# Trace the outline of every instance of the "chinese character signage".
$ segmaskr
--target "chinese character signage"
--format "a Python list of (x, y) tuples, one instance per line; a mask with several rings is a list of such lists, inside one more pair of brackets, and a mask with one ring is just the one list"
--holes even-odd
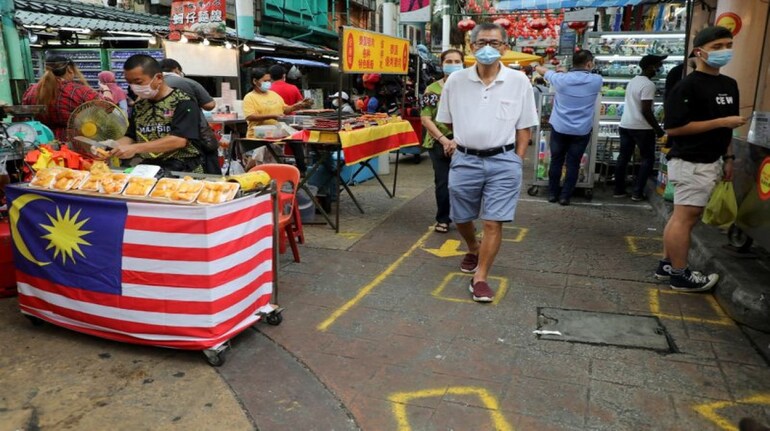
[(407, 74), (409, 61), (409, 44), (408, 40), (350, 27), (343, 27), (341, 56), (340, 63), (343, 72), (350, 73)]
[(183, 33), (193, 33), (202, 37), (213, 38), (224, 37), (226, 34), (226, 0), (174, 0), (171, 7), (169, 40), (178, 40)]
[(401, 23), (410, 23), (429, 22), (431, 19), (431, 0), (401, 0), (400, 5), (400, 15), (399, 19)]

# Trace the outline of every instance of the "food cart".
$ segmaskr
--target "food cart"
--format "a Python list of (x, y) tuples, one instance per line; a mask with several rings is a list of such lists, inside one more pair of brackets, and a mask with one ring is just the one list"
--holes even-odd
[(36, 324), (46, 321), (68, 329), (122, 342), (202, 351), (211, 365), (223, 364), (222, 354), (229, 340), (264, 317), (271, 324), (281, 323), (280, 309), (272, 304), (276, 271), (275, 240), (276, 236), (274, 191), (264, 188), (253, 194), (214, 204), (199, 203), (206, 189), (201, 189), (185, 202), (168, 198), (155, 198), (162, 195), (154, 192), (165, 182), (186, 180), (144, 178), (136, 180), (138, 184), (152, 184), (135, 196), (127, 195), (130, 185), (111, 191), (103, 182), (97, 191), (88, 191), (88, 174), (61, 168), (54, 169), (74, 172), (72, 181), (54, 179), (56, 187), (46, 188), (34, 179), (30, 184), (8, 186), (10, 224), (13, 241), (13, 254), (21, 311)]

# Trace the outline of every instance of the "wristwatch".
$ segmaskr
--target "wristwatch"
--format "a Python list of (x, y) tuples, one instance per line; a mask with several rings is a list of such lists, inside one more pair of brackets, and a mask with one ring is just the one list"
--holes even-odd
[(731, 160), (735, 160), (735, 155), (725, 155), (721, 157), (723, 161)]

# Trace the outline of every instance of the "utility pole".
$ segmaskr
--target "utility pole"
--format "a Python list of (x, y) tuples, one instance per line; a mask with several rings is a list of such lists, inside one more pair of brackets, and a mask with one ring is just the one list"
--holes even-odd
[(442, 16), (442, 52), (450, 48), (450, 31), (451, 21), (449, 0), (441, 0)]
[[(397, 15), (396, 4), (391, 0), (387, 0), (382, 4), (383, 24), (382, 33), (386, 35), (395, 36), (397, 35), (397, 30), (396, 21)], [(389, 174), (390, 170), (390, 156), (388, 152), (387, 154), (380, 155), (378, 159), (378, 174)]]

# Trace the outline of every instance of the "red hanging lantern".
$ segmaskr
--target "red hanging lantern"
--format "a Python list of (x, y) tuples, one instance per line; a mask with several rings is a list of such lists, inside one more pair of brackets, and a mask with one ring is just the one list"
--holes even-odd
[(551, 56), (555, 54), (556, 52), (556, 48), (552, 46), (550, 46), (545, 49), (545, 51), (546, 55)]
[(512, 26), (512, 24), (510, 20), (506, 18), (499, 18), (495, 20), (494, 19), (494, 24), (496, 24), (507, 30)]
[(457, 26), (460, 31), (464, 32), (472, 30), (476, 25), (475, 21), (470, 18), (464, 18), (464, 19), (458, 22)]
[(529, 23), (529, 27), (534, 30), (542, 30), (547, 27), (547, 22), (545, 19), (541, 18), (535, 18), (537, 19), (532, 19)]
[(587, 22), (579, 21), (569, 22), (568, 27), (571, 29), (578, 31), (578, 32), (583, 30), (588, 26)]
[(523, 47), (521, 50), (522, 53), (529, 54), (534, 54), (534, 48), (530, 47)]

